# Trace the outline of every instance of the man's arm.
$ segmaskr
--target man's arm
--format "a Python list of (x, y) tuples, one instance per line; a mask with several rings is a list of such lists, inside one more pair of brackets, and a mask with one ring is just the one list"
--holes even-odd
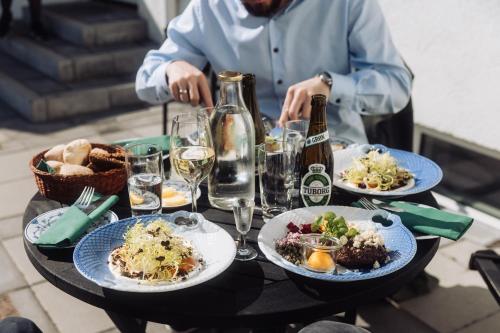
[(350, 4), (349, 23), (349, 44), (352, 67), (355, 71), (348, 75), (342, 75), (330, 72), (333, 82), (329, 100), (333, 103), (362, 114), (377, 114), (396, 113), (405, 107), (410, 97), (412, 81), (411, 76), (392, 41), (389, 30), (377, 1), (352, 0)]
[(167, 39), (159, 50), (151, 50), (146, 56), (142, 66), (138, 70), (136, 78), (136, 91), (139, 98), (144, 101), (153, 104), (165, 103), (173, 96), (176, 100), (198, 104), (201, 98), (206, 104), (212, 104), (207, 81), (201, 70), (207, 62), (206, 58), (200, 49), (202, 42), (202, 24), (199, 13), (200, 7), (200, 1), (192, 1), (181, 15), (172, 20), (167, 29)]

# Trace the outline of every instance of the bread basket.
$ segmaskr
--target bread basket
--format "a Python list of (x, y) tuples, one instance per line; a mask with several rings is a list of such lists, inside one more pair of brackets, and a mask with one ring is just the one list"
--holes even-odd
[[(34, 156), (30, 162), (30, 167), (33, 173), (40, 193), (47, 198), (68, 204), (72, 203), (76, 200), (83, 190), (85, 186), (91, 186), (95, 188), (96, 192), (105, 195), (115, 194), (121, 191), (126, 184), (127, 176), (125, 164), (120, 167), (111, 168), (104, 171), (97, 170), (91, 165), (90, 167), (94, 169), (95, 173), (91, 175), (81, 175), (67, 176), (51, 174), (35, 168), (44, 156), (46, 150)], [(125, 153), (124, 148), (103, 144), (91, 143), (92, 148), (101, 148), (113, 154), (120, 153)]]

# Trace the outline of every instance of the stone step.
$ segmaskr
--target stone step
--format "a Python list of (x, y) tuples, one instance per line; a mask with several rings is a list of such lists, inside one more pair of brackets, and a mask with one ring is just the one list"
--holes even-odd
[(120, 75), (102, 79), (92, 79), (74, 83), (59, 83), (46, 75), (23, 64), (6, 54), (0, 51), (0, 98), (27, 119), (33, 122), (43, 122), (56, 119), (70, 118), (74, 115), (105, 111), (115, 107), (121, 107), (141, 104), (136, 95), (134, 84), (134, 75)]
[[(48, 28), (55, 34), (61, 38), (72, 43), (89, 47), (113, 44), (126, 43), (141, 41), (147, 38), (147, 23), (137, 15), (137, 9), (133, 6), (111, 2), (85, 1), (87, 2), (75, 2), (62, 4), (44, 5), (42, 14)], [(24, 10), (25, 18), (28, 10)]]
[(0, 50), (38, 70), (57, 81), (69, 82), (113, 75), (135, 73), (142, 62), (147, 51), (156, 46), (148, 41), (124, 43), (117, 45), (109, 45), (90, 48), (73, 44), (58, 38), (52, 38), (46, 41), (38, 41), (31, 38), (22, 24), (16, 24), (11, 34), (6, 38), (0, 39)]

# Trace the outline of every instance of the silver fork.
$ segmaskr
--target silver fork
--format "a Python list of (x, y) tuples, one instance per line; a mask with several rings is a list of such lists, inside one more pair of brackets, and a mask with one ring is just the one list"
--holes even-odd
[(83, 210), (89, 207), (92, 201), (93, 196), (95, 191), (95, 187), (86, 186), (79, 197), (78, 198), (73, 204), (73, 206), (75, 206), (80, 209)]
[(366, 197), (362, 197), (359, 201), (360, 205), (366, 209), (371, 210), (376, 210), (381, 209), (390, 211), (395, 212), (402, 212), (405, 211), (399, 208), (393, 207), (392, 207), (380, 201), (379, 200), (380, 204), (376, 204), (371, 201), (367, 198)]

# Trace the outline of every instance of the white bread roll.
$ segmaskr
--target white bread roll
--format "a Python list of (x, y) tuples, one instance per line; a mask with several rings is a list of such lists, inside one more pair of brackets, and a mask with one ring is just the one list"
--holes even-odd
[(46, 164), (52, 168), (58, 174), (61, 167), (63, 164), (63, 162), (50, 160), (45, 162), (47, 163)]
[(71, 142), (65, 146), (63, 153), (63, 159), (64, 163), (79, 165), (86, 165), (88, 160), (88, 156), (91, 150), (91, 145), (88, 140), (84, 139), (78, 139)]
[(105, 156), (110, 156), (110, 153), (107, 151), (103, 149), (99, 148), (93, 148), (90, 153), (91, 154)]
[(60, 144), (55, 146), (49, 150), (44, 154), (44, 159), (47, 161), (56, 161), (63, 162), (63, 152), (65, 148), (65, 146), (64, 144)]
[(72, 164), (63, 164), (60, 168), (58, 174), (66, 176), (79, 175), (92, 175), (94, 172), (89, 168), (83, 166)]

